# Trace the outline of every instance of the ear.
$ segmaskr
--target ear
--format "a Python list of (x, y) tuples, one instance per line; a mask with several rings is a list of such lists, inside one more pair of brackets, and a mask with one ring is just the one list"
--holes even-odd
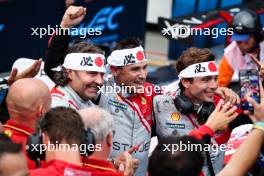
[(188, 89), (189, 88), (191, 84), (190, 80), (186, 79), (182, 78), (184, 79), (181, 79), (181, 82), (185, 89)]
[(112, 143), (113, 135), (111, 131), (110, 133), (108, 133), (107, 137), (106, 135), (107, 146), (112, 147)]
[(115, 66), (110, 66), (110, 70), (113, 76), (116, 77), (120, 69), (121, 68), (119, 68)]
[(66, 70), (68, 77), (68, 78), (72, 80), (73, 78), (74, 71), (69, 69)]
[(47, 147), (48, 143), (51, 143), (49, 142), (50, 140), (47, 134), (45, 133), (40, 134), (42, 135), (42, 142), (44, 145), (45, 143)]
[(40, 117), (45, 113), (46, 113), (46, 111), (43, 104), (41, 104), (37, 109), (36, 113), (38, 114), (36, 114), (38, 119)]

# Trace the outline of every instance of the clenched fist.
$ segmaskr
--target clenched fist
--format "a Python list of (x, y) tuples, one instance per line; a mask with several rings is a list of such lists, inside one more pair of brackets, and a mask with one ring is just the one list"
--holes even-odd
[(83, 19), (86, 14), (86, 8), (85, 8), (81, 6), (77, 7), (78, 6), (70, 6), (66, 11), (63, 17), (61, 22), (60, 27), (65, 28), (71, 28), (76, 25), (80, 23)]

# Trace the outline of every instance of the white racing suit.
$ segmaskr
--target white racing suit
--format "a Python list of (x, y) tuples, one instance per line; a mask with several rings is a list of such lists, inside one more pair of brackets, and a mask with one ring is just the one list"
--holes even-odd
[[(150, 146), (151, 132), (153, 124), (152, 111), (152, 104), (154, 93), (149, 91), (149, 97), (146, 92), (138, 94), (130, 95), (124, 95), (124, 93), (118, 94), (115, 92), (106, 92), (107, 86), (114, 87), (114, 81), (112, 77), (104, 84), (104, 86), (102, 89), (99, 106), (105, 109), (109, 112), (114, 116), (113, 146), (111, 154), (112, 158), (117, 156), (130, 148), (134, 146), (139, 146), (138, 150), (132, 153), (132, 157), (138, 159), (140, 163), (135, 173), (136, 176), (142, 176), (146, 175), (147, 168), (148, 164), (148, 154)], [(153, 87), (153, 85), (148, 83), (144, 83), (144, 88)]]
[(50, 91), (52, 99), (51, 103), (51, 107), (59, 107), (57, 106), (69, 107), (73, 109), (78, 110), (86, 108), (94, 105), (90, 100), (86, 101), (83, 100), (70, 86), (66, 86), (64, 87), (60, 86), (56, 87), (54, 86)]
[[(215, 146), (225, 143), (228, 139), (230, 135), (229, 130), (223, 132), (219, 134), (214, 134), (214, 132), (208, 127), (199, 123), (197, 119), (198, 115), (193, 113), (186, 115), (181, 114), (176, 108), (174, 104), (174, 97), (167, 95), (159, 95), (154, 98), (153, 106), (156, 122), (156, 130), (158, 138), (173, 135), (181, 136), (184, 135), (190, 135), (194, 136), (198, 138), (207, 134), (211, 136), (211, 144), (215, 144)], [(222, 169), (223, 165), (224, 151), (218, 150), (214, 148), (210, 153), (211, 160), (213, 167), (215, 173), (217, 173)], [(203, 171), (204, 175), (209, 175), (209, 171), (207, 166), (207, 162), (205, 162), (205, 166), (203, 167)], [(215, 105), (220, 100), (215, 95)]]

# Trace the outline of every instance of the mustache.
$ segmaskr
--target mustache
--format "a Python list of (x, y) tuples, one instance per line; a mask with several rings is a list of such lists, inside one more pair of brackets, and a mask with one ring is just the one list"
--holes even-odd
[(98, 90), (103, 86), (95, 83), (92, 84), (88, 85), (85, 87), (92, 88), (96, 88)]
[(147, 80), (145, 79), (139, 79), (133, 82), (139, 83), (143, 83)]

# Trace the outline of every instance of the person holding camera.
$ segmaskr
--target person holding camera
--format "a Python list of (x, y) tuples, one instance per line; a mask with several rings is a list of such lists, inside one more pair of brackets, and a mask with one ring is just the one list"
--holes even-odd
[[(264, 139), (264, 120), (263, 116), (264, 112), (264, 92), (262, 84), (261, 83), (259, 84), (260, 88), (260, 103), (256, 102), (251, 96), (249, 92), (246, 96), (246, 100), (253, 106), (253, 111), (245, 110), (244, 113), (249, 115), (249, 116), (254, 123), (252, 130), (248, 133), (248, 135), (244, 140), (242, 144), (237, 148), (239, 149), (232, 148), (236, 151), (235, 152), (228, 163), (227, 164), (224, 168), (218, 175), (219, 176), (226, 176), (230, 175), (235, 176), (245, 175), (256, 162), (256, 161), (260, 154), (263, 145)], [(263, 169), (261, 170), (259, 175), (263, 175)], [(243, 137), (242, 135), (241, 138)]]
[(259, 61), (264, 62), (264, 49), (263, 32), (262, 27), (260, 21), (260, 17), (253, 10), (245, 9), (236, 14), (233, 18), (232, 25), (233, 30), (234, 34), (231, 37), (231, 43), (225, 48), (223, 56), (219, 64), (219, 73), (218, 82), (219, 86), (227, 86), (229, 85), (234, 74), (238, 74), (238, 71), (244, 69), (256, 69), (260, 66), (251, 58), (254, 57)]

